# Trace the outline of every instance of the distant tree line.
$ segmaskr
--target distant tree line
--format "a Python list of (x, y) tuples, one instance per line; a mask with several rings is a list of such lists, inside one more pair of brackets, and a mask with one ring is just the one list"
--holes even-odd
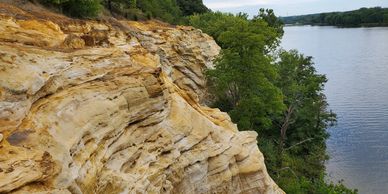
[(183, 22), (185, 18), (184, 17), (189, 15), (205, 13), (211, 11), (203, 4), (202, 0), (40, 0), (39, 2), (51, 8), (55, 8), (61, 12), (72, 17), (83, 18), (94, 18), (101, 14), (105, 8), (111, 15), (122, 17), (133, 20), (146, 20), (154, 18), (157, 19), (174, 24)]
[(362, 8), (357, 10), (345, 12), (337, 12), (325, 13), (306, 15), (297, 16), (283, 17), (280, 19), (286, 24), (314, 25), (327, 25), (345, 27), (358, 27), (365, 26), (363, 27), (384, 26), (388, 26), (388, 8), (375, 7), (373, 8)]

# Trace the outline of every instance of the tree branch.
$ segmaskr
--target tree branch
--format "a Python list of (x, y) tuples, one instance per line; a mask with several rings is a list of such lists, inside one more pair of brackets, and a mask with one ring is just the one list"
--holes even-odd
[(309, 141), (313, 140), (315, 138), (309, 138), (307, 139), (306, 139), (291, 146), (285, 149), (286, 150), (292, 149), (294, 147), (302, 144)]
[(280, 169), (274, 172), (278, 173), (277, 174), (279, 178), (279, 173), (280, 171), (289, 170), (297, 179), (298, 177), (294, 171), (289, 167), (285, 167)]

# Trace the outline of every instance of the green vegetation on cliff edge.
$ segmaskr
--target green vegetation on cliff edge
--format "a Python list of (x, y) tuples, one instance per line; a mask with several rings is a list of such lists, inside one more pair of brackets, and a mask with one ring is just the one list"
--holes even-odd
[(104, 8), (114, 16), (119, 17), (123, 17), (132, 20), (140, 20), (157, 19), (174, 24), (180, 23), (184, 22), (184, 17), (190, 15), (208, 12), (209, 10), (202, 2), (202, 0), (37, 0), (45, 5), (56, 9), (72, 17), (85, 18), (95, 18), (102, 12)]

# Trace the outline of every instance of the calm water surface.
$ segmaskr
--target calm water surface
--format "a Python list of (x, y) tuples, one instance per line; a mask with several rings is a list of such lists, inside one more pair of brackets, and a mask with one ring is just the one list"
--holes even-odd
[(388, 188), (388, 28), (358, 28), (344, 29), (332, 27), (318, 27), (302, 26), (300, 27), (286, 27), (282, 45), (286, 49), (297, 49), (306, 55), (313, 56), (319, 73), (326, 74), (329, 80), (326, 86), (326, 93), (331, 109), (338, 114), (338, 126), (328, 129), (331, 136), (327, 142), (328, 151), (331, 158), (326, 165), (329, 178), (334, 181), (344, 179), (347, 186), (359, 189), (361, 194), (388, 194)]

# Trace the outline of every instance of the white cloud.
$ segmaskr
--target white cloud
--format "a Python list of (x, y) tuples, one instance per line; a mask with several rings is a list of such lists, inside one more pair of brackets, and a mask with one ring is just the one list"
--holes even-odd
[(209, 8), (214, 10), (223, 9), (252, 6), (263, 5), (283, 5), (299, 3), (303, 3), (316, 1), (318, 0), (204, 0), (204, 2)]
[(204, 3), (211, 9), (222, 9), (229, 8), (240, 7), (256, 5), (264, 5), (269, 3), (269, 0), (221, 0), (223, 1), (215, 0), (205, 0)]
[(258, 8), (269, 8), (274, 9), (275, 13), (282, 16), (297, 15), (316, 13), (324, 12), (339, 11), (344, 11), (357, 9), (361, 7), (376, 7), (374, 6), (388, 7), (388, 0), (203, 0), (206, 6), (210, 8), (215, 11), (222, 11), (234, 13), (243, 12), (253, 15), (257, 14)]

